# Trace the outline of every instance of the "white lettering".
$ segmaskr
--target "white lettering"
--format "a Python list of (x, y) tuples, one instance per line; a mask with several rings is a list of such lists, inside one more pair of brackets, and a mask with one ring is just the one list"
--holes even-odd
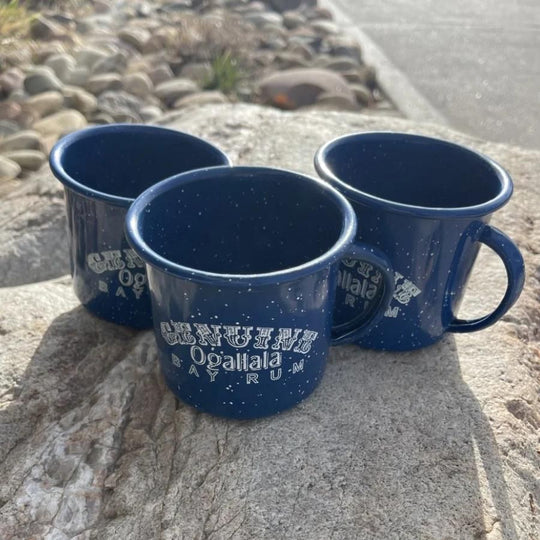
[[(232, 347), (239, 348), (243, 348), (247, 346), (250, 342), (252, 338), (251, 333), (254, 327), (248, 326), (222, 326), (225, 333), (224, 336), (228, 343)], [(243, 334), (238, 334), (241, 329), (243, 330)]]
[(302, 330), (300, 329), (294, 329), (294, 335), (293, 333), (293, 329), (289, 328), (279, 328), (278, 332), (278, 336), (276, 336), (274, 344), (272, 345), (272, 349), (276, 350), (280, 349), (287, 351), (291, 350), (297, 339)]
[(257, 334), (255, 337), (254, 348), (259, 349), (268, 349), (269, 341), (274, 329), (270, 327), (257, 327)]
[(293, 374), (304, 370), (304, 359), (303, 359), (299, 361), (301, 362), (294, 362), (293, 365), (292, 370)]
[(212, 329), (211, 331), (208, 324), (193, 323), (196, 330), (196, 335), (197, 335), (199, 344), (204, 346), (209, 345), (213, 347), (216, 347), (221, 345), (220, 325), (210, 325)]

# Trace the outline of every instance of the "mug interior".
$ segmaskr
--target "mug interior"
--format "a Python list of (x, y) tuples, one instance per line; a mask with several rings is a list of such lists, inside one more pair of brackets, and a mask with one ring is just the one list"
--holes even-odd
[(175, 174), (203, 167), (225, 165), (229, 162), (223, 153), (209, 143), (187, 134), (153, 126), (116, 125), (88, 129), (77, 133), (63, 146), (59, 157), (64, 183), (75, 182), (102, 194), (131, 199), (135, 198), (146, 189), (157, 182)]
[(494, 199), (501, 193), (502, 187), (501, 179), (491, 163), (484, 157), (463, 147), (444, 141), (418, 136), (394, 134), (362, 134), (341, 138), (326, 147), (323, 159), (326, 169), (340, 181), (357, 190), (375, 197), (400, 204), (431, 208), (460, 208), (480, 205)]
[(229, 172), (217, 169), (194, 173), (185, 182), (169, 181), (170, 187), (151, 199), (138, 216), (138, 228), (146, 245), (160, 256), (178, 265), (205, 272), (240, 275), (264, 274), (300, 266), (326, 253), (340, 240), (344, 227), (344, 214), (337, 198), (330, 196), (327, 187), (312, 179), (281, 170), (261, 169), (254, 173), (248, 168), (231, 168)]

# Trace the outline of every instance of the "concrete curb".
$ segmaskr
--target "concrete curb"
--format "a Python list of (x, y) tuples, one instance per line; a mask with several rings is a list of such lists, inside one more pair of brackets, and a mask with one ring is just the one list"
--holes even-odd
[(377, 78), (379, 85), (388, 98), (404, 116), (414, 121), (434, 123), (447, 126), (451, 125), (447, 119), (438, 111), (431, 104), (414, 86), (404, 73), (397, 68), (369, 36), (356, 25), (339, 4), (339, 0), (319, 0), (319, 5), (331, 11), (338, 26), (343, 29), (346, 34), (353, 38), (361, 45), (365, 62), (377, 69)]

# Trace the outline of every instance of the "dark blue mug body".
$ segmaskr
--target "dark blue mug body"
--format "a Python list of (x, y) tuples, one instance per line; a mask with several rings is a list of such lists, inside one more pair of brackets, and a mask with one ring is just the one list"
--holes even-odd
[(75, 292), (83, 305), (96, 315), (113, 322), (139, 328), (152, 327), (150, 300), (144, 263), (127, 242), (124, 233), (125, 214), (135, 198), (151, 185), (171, 175), (201, 167), (222, 166), (230, 163), (228, 157), (210, 143), (188, 134), (155, 126), (123, 124), (88, 128), (71, 134), (61, 139), (51, 151), (50, 166), (56, 177), (64, 184), (69, 233), (71, 270)]
[[(177, 175), (154, 186), (138, 197), (127, 214), (126, 233), (133, 248), (146, 263), (152, 302), (154, 326), (164, 378), (178, 398), (206, 412), (234, 418), (254, 418), (279, 412), (296, 404), (310, 394), (322, 379), (330, 343), (355, 340), (381, 317), (392, 296), (393, 274), (385, 259), (363, 244), (353, 243), (356, 229), (355, 213), (344, 197), (324, 182), (294, 172), (260, 167), (220, 167)], [(388, 291), (369, 320), (337, 335), (332, 335), (332, 315), (339, 261), (346, 255), (365, 257), (379, 266)]]
[[(315, 157), (315, 166), (320, 176), (344, 194), (354, 207), (358, 221), (357, 239), (378, 247), (387, 255), (395, 271), (395, 286), (394, 297), (382, 320), (356, 343), (369, 348), (395, 350), (411, 350), (429, 345), (440, 339), (445, 332), (469, 332), (481, 329), (496, 322), (510, 308), (520, 295), (524, 280), (524, 265), (522, 257), (514, 243), (500, 231), (488, 225), (492, 213), (505, 204), (512, 194), (512, 183), (508, 174), (489, 158), (456, 144), (433, 138), (399, 133), (359, 133), (341, 137), (321, 146)], [(456, 317), (469, 275), (481, 243), (486, 244), (500, 256), (507, 270), (508, 286), (503, 299), (494, 312), (476, 320), (461, 320)], [(350, 275), (373, 272), (364, 260), (349, 258), (342, 262), (336, 302), (336, 320), (344, 320), (362, 317), (370, 302), (354, 307), (350, 301)]]

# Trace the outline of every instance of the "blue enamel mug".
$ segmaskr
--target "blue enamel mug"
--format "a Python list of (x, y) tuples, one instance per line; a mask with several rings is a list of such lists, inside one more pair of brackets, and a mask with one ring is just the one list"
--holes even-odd
[[(511, 178), (503, 168), (489, 158), (462, 146), (439, 139), (403, 133), (376, 132), (346, 135), (324, 144), (316, 153), (315, 166), (320, 176), (345, 195), (354, 207), (358, 221), (358, 241), (368, 241), (386, 253), (395, 271), (395, 289), (392, 302), (380, 322), (356, 343), (369, 348), (392, 350), (412, 350), (429, 345), (440, 339), (445, 332), (471, 332), (483, 329), (499, 320), (511, 307), (520, 295), (524, 281), (524, 261), (516, 245), (502, 232), (488, 224), (492, 214), (508, 202), (513, 190)], [(456, 317), (467, 281), (481, 243), (487, 245), (502, 259), (507, 273), (507, 289), (499, 305), (492, 313), (475, 320), (464, 320)], [(336, 302), (336, 319), (343, 321), (364, 316), (366, 307), (353, 302), (349, 276), (373, 272), (362, 258), (349, 258), (343, 260), (340, 271), (344, 278), (339, 282)]]
[[(154, 327), (163, 375), (168, 385), (178, 398), (199, 409), (217, 415), (236, 418), (253, 418), (277, 413), (298, 403), (312, 392), (322, 379), (330, 344), (357, 340), (381, 317), (392, 296), (393, 272), (384, 256), (363, 243), (355, 242), (356, 222), (353, 209), (342, 195), (322, 181), (290, 171), (258, 167), (219, 167), (190, 172), (175, 176), (149, 188), (136, 199), (127, 214), (126, 235), (132, 247), (146, 264), (152, 303)], [(361, 257), (378, 266), (387, 291), (368, 321), (359, 322), (356, 327), (332, 335), (332, 314), (339, 260), (346, 256)]]
[(124, 234), (124, 223), (127, 210), (135, 198), (151, 185), (174, 174), (203, 167), (230, 165), (228, 157), (216, 147), (201, 139), (188, 134), (155, 126), (127, 124), (114, 124), (83, 129), (66, 136), (55, 145), (50, 155), (50, 166), (55, 176), (64, 184), (69, 236), (71, 269), (75, 293), (83, 305), (94, 314), (109, 321), (137, 328), (152, 327), (150, 300), (144, 263), (128, 244)]

